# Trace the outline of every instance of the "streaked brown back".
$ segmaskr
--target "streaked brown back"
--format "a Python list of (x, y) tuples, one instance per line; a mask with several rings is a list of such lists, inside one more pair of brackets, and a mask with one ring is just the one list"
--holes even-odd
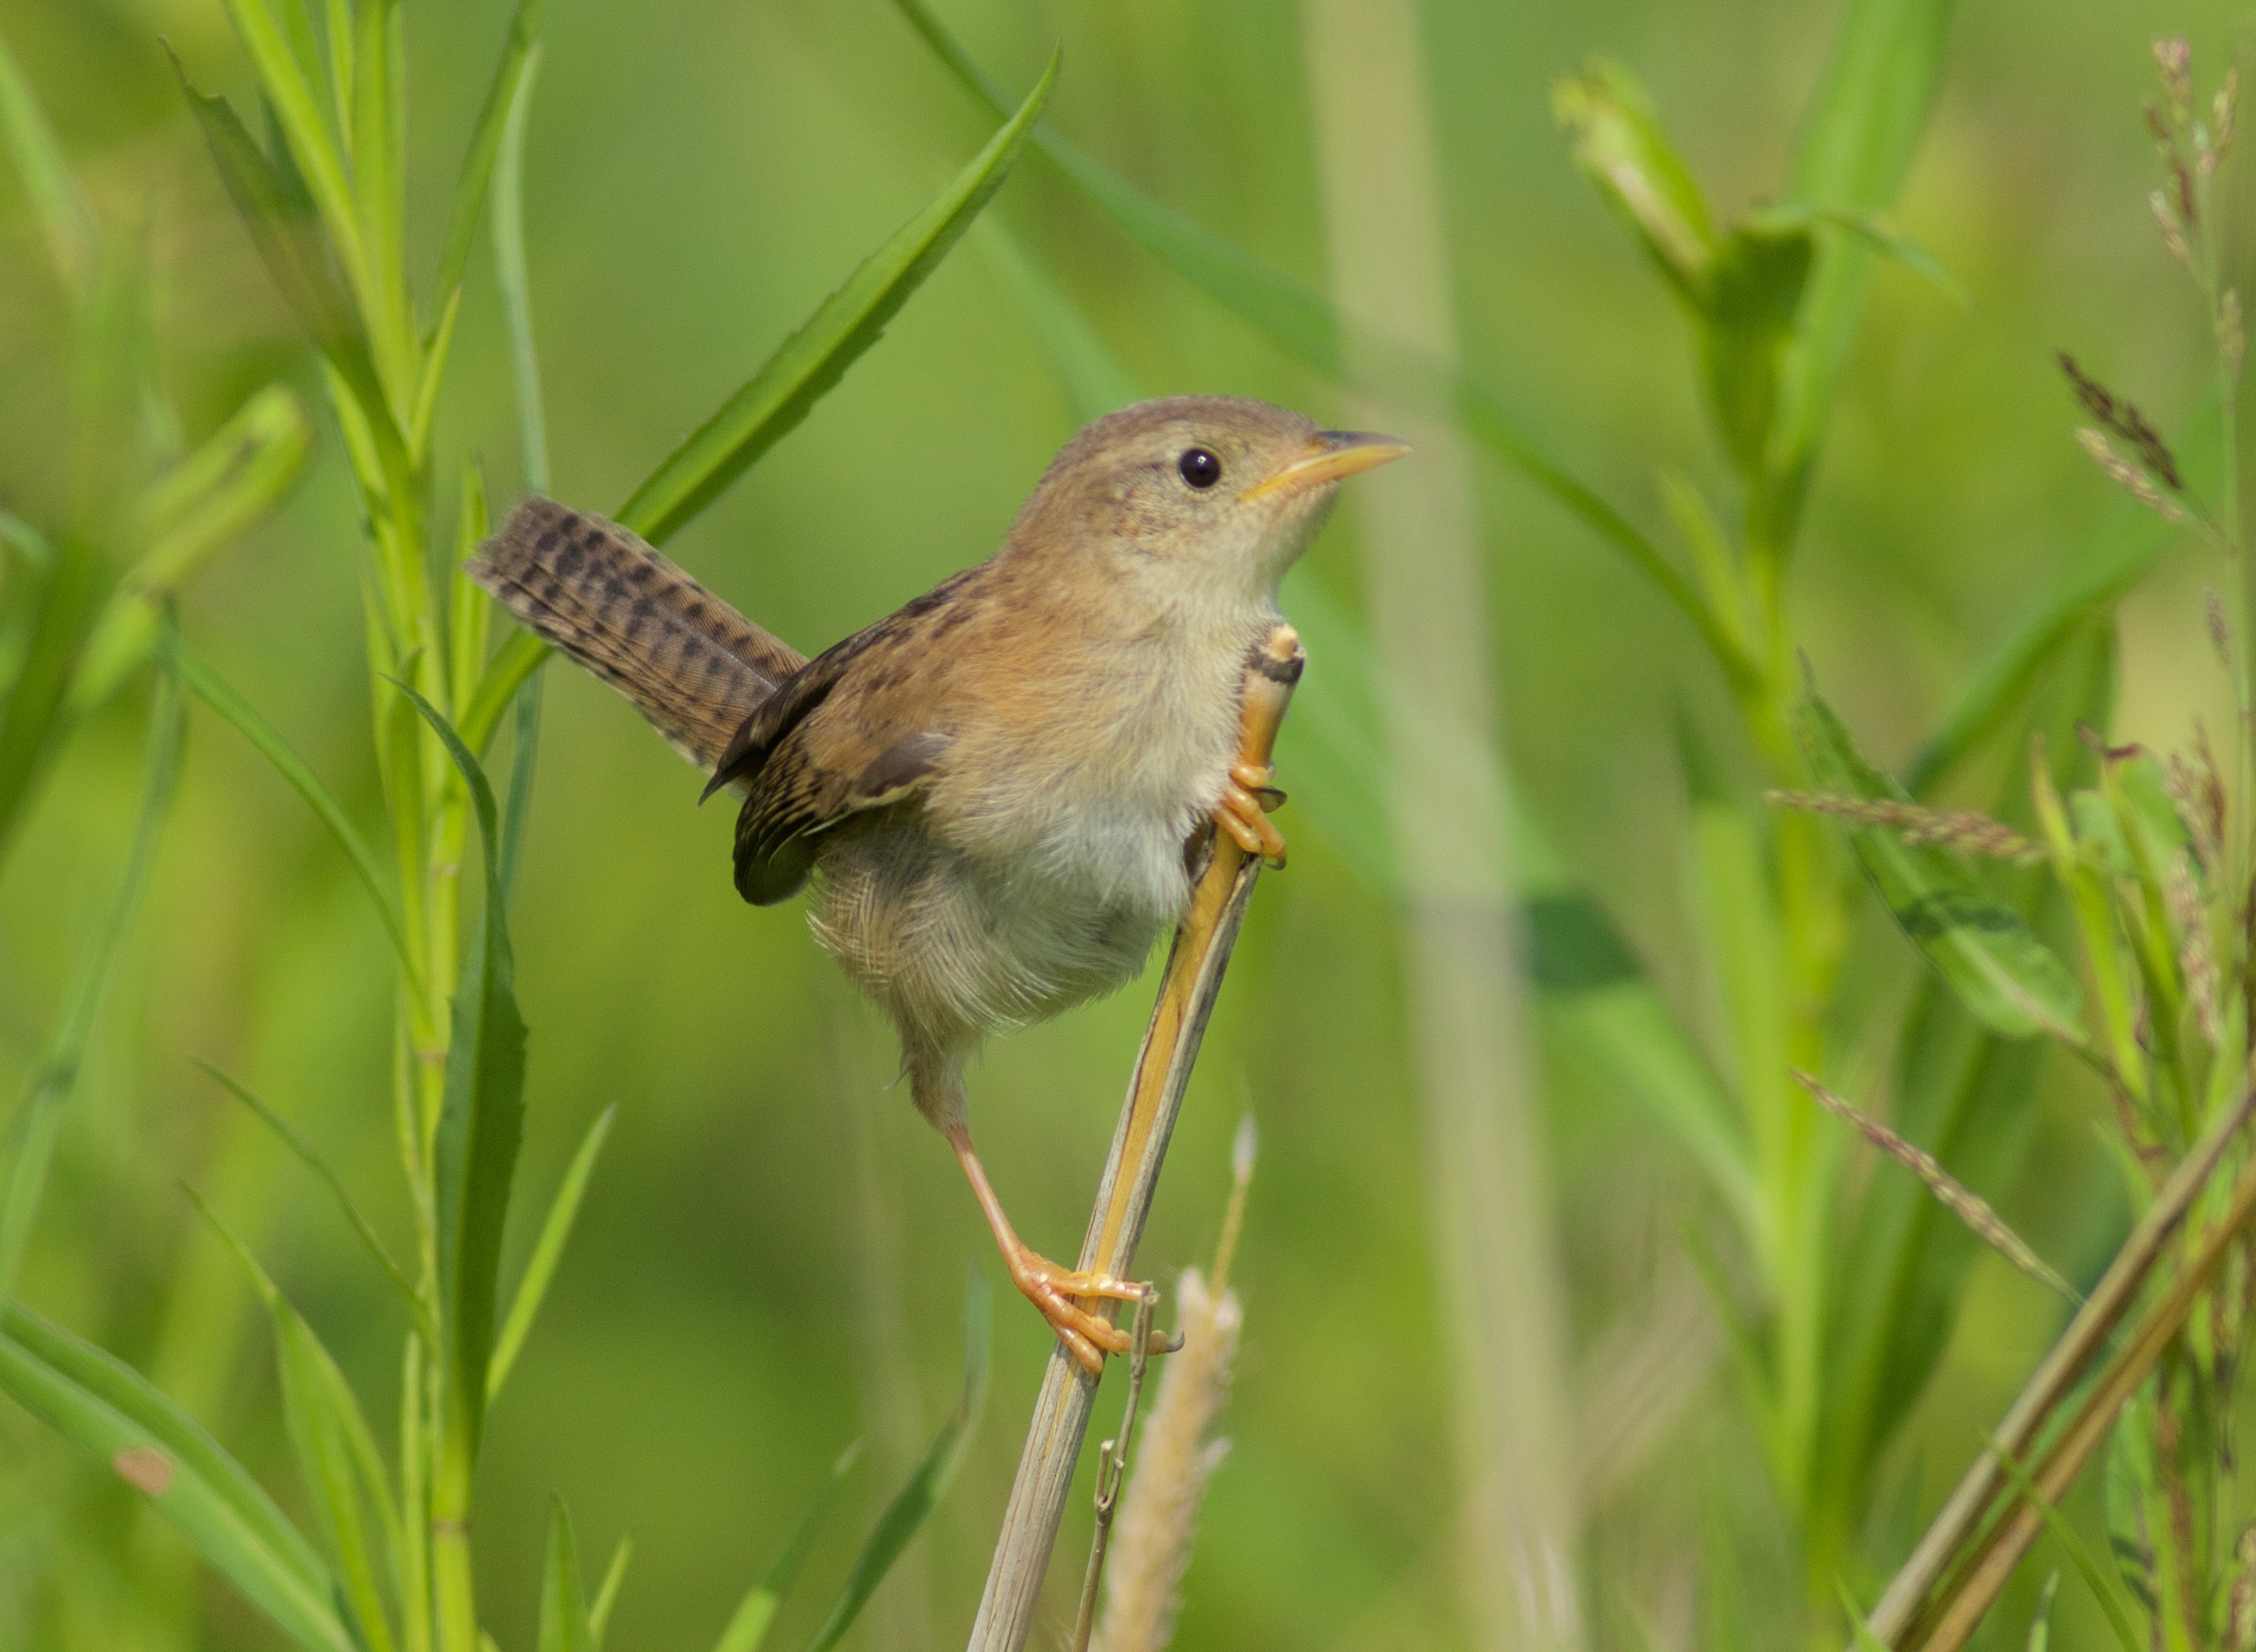
[(470, 576), (532, 630), (627, 697), (673, 745), (702, 768), (711, 769), (749, 714), (806, 661), (804, 657), (737, 613), (624, 528), (545, 498), (527, 498), (467, 567)]

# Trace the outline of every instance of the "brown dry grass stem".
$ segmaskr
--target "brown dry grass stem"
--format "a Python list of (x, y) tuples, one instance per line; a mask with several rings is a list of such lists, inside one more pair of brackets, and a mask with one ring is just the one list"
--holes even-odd
[[(2244, 1089), (2237, 1104), (2213, 1127), (2167, 1182), (2091, 1294), (1992, 1434), (1989, 1448), (1971, 1466), (1868, 1617), (1869, 1629), (1884, 1646), (1935, 1652), (1947, 1644), (1934, 1638), (1952, 1601), (1966, 1600), (1967, 1574), (1938, 1599), (1937, 1587), (1978, 1544), (1985, 1555), (2022, 1552), (2028, 1545), (1996, 1546), (1999, 1536), (2032, 1510), (2022, 1508), (1984, 1542), (1977, 1537), (1983, 1519), (2011, 1479), (1998, 1459), (2028, 1463), (2044, 1430), (2133, 1305), (2142, 1286), (2249, 1118), (2256, 1090)], [(2117, 1406), (2094, 1411), (2167, 1314), (2159, 1309), (2145, 1322), (2138, 1343), (2118, 1358), (2116, 1367), (2040, 1470), (2034, 1483), (2050, 1498), (2061, 1470), (2080, 1464), (2103, 1436)], [(2251, 1168), (2235, 1189), (2234, 1217), (2211, 1234), (2219, 1247), (2247, 1214), (2242, 1202), (2256, 1198), (2256, 1168)], [(2180, 1278), (2181, 1288), (2198, 1273), (2197, 1261)]]
[[(1123, 1276), (1131, 1269), (1168, 1141), (1261, 866), (1225, 834), (1216, 834), (1210, 856), (1195, 886), (1191, 907), (1178, 932), (1100, 1183), (1078, 1266)], [(1029, 1637), (1098, 1384), (1061, 1345), (1051, 1352), (970, 1638), (969, 1652), (1020, 1652)], [(1265, 765), (1305, 658), (1294, 632), (1281, 623), (1248, 666), (1241, 724), (1241, 755)]]
[(1829, 816), (1858, 824), (1893, 828), (1909, 846), (1938, 846), (2020, 863), (2034, 863), (2047, 853), (2043, 845), (1994, 818), (1975, 811), (1939, 811), (1905, 801), (1864, 798), (1835, 794), (1773, 789), (1763, 794), (1764, 804), (1776, 808)]

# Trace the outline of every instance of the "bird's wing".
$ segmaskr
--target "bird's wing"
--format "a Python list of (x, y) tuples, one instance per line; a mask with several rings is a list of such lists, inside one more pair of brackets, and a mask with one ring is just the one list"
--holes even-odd
[(932, 721), (941, 697), (934, 691), (949, 659), (930, 647), (932, 632), (966, 594), (969, 574), (958, 577), (810, 661), (746, 721), (714, 773), (713, 788), (734, 783), (746, 789), (735, 840), (735, 882), (745, 900), (771, 905), (793, 894), (807, 881), (820, 834), (851, 816), (911, 798), (924, 785), (944, 758), (951, 738)]

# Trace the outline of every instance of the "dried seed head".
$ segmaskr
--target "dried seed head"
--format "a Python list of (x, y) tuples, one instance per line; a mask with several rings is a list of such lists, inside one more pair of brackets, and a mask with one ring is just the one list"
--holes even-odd
[(2102, 431), (2085, 426), (2076, 430), (2076, 439), (2104, 474), (2141, 503), (2173, 524), (2183, 520), (2183, 511), (2175, 502), (2164, 496), (2140, 467), (2116, 451)]
[(2245, 346), (2242, 308), (2236, 289), (2228, 287), (2220, 294), (2216, 320), (2217, 343), (2221, 359), (2229, 378), (2237, 382), (2241, 374)]
[(2150, 209), (2166, 248), (2173, 258), (2190, 272), (2192, 266), (2192, 257), (2182, 220), (2164, 192), (2159, 189), (2150, 195)]
[(1961, 853), (2026, 863), (2033, 863), (2045, 854), (2040, 844), (2002, 822), (1974, 811), (1944, 812), (1894, 799), (1866, 799), (1838, 794), (1771, 790), (1764, 793), (1764, 801), (1772, 807), (1841, 818), (1860, 825), (1894, 828), (1909, 846), (1942, 846)]
[(2182, 854), (2172, 864), (2165, 893), (2171, 918), (2179, 932), (2179, 960), (2197, 1024), (2205, 1038), (2214, 1046), (2219, 1039), (2218, 975), (2212, 953), (2206, 913), (2195, 881), (2191, 862)]
[(2190, 119), (2193, 98), (2190, 72), (2190, 46), (2183, 37), (2168, 37), (2153, 42), (2153, 52), (2159, 67), (2160, 82), (2173, 121), (2179, 125)]
[(2224, 835), (2224, 790), (2205, 754), (2198, 761), (2172, 752), (2163, 765), (2163, 787), (2187, 832), (2201, 872), (2214, 883), (2223, 865), (2221, 850)]

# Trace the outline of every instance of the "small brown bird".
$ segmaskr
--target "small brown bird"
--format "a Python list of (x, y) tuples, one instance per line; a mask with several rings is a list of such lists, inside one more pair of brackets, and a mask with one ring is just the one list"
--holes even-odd
[(746, 901), (772, 905), (813, 881), (813, 933), (893, 1020), (915, 1104), (953, 1145), (1017, 1283), (1089, 1370), (1129, 1346), (1127, 1334), (1073, 1298), (1134, 1298), (1140, 1285), (1059, 1267), (1017, 1239), (968, 1135), (963, 1071), (989, 1034), (1040, 1020), (1130, 981), (1189, 899), (1187, 846), (1208, 819), (1248, 850), (1282, 859), (1269, 774), (1237, 761), (1239, 685), (1250, 655), (1278, 620), (1278, 583), (1321, 525), (1339, 479), (1408, 452), (1390, 437), (1322, 430), (1302, 416), (1248, 399), (1183, 397), (1142, 403), (1092, 423), (1063, 448), (1040, 481), (996, 554), (809, 660), (737, 614), (627, 531), (542, 498), (527, 499), (468, 568), (518, 619), (623, 693), (720, 789), (744, 794), (735, 842), (735, 883)]

